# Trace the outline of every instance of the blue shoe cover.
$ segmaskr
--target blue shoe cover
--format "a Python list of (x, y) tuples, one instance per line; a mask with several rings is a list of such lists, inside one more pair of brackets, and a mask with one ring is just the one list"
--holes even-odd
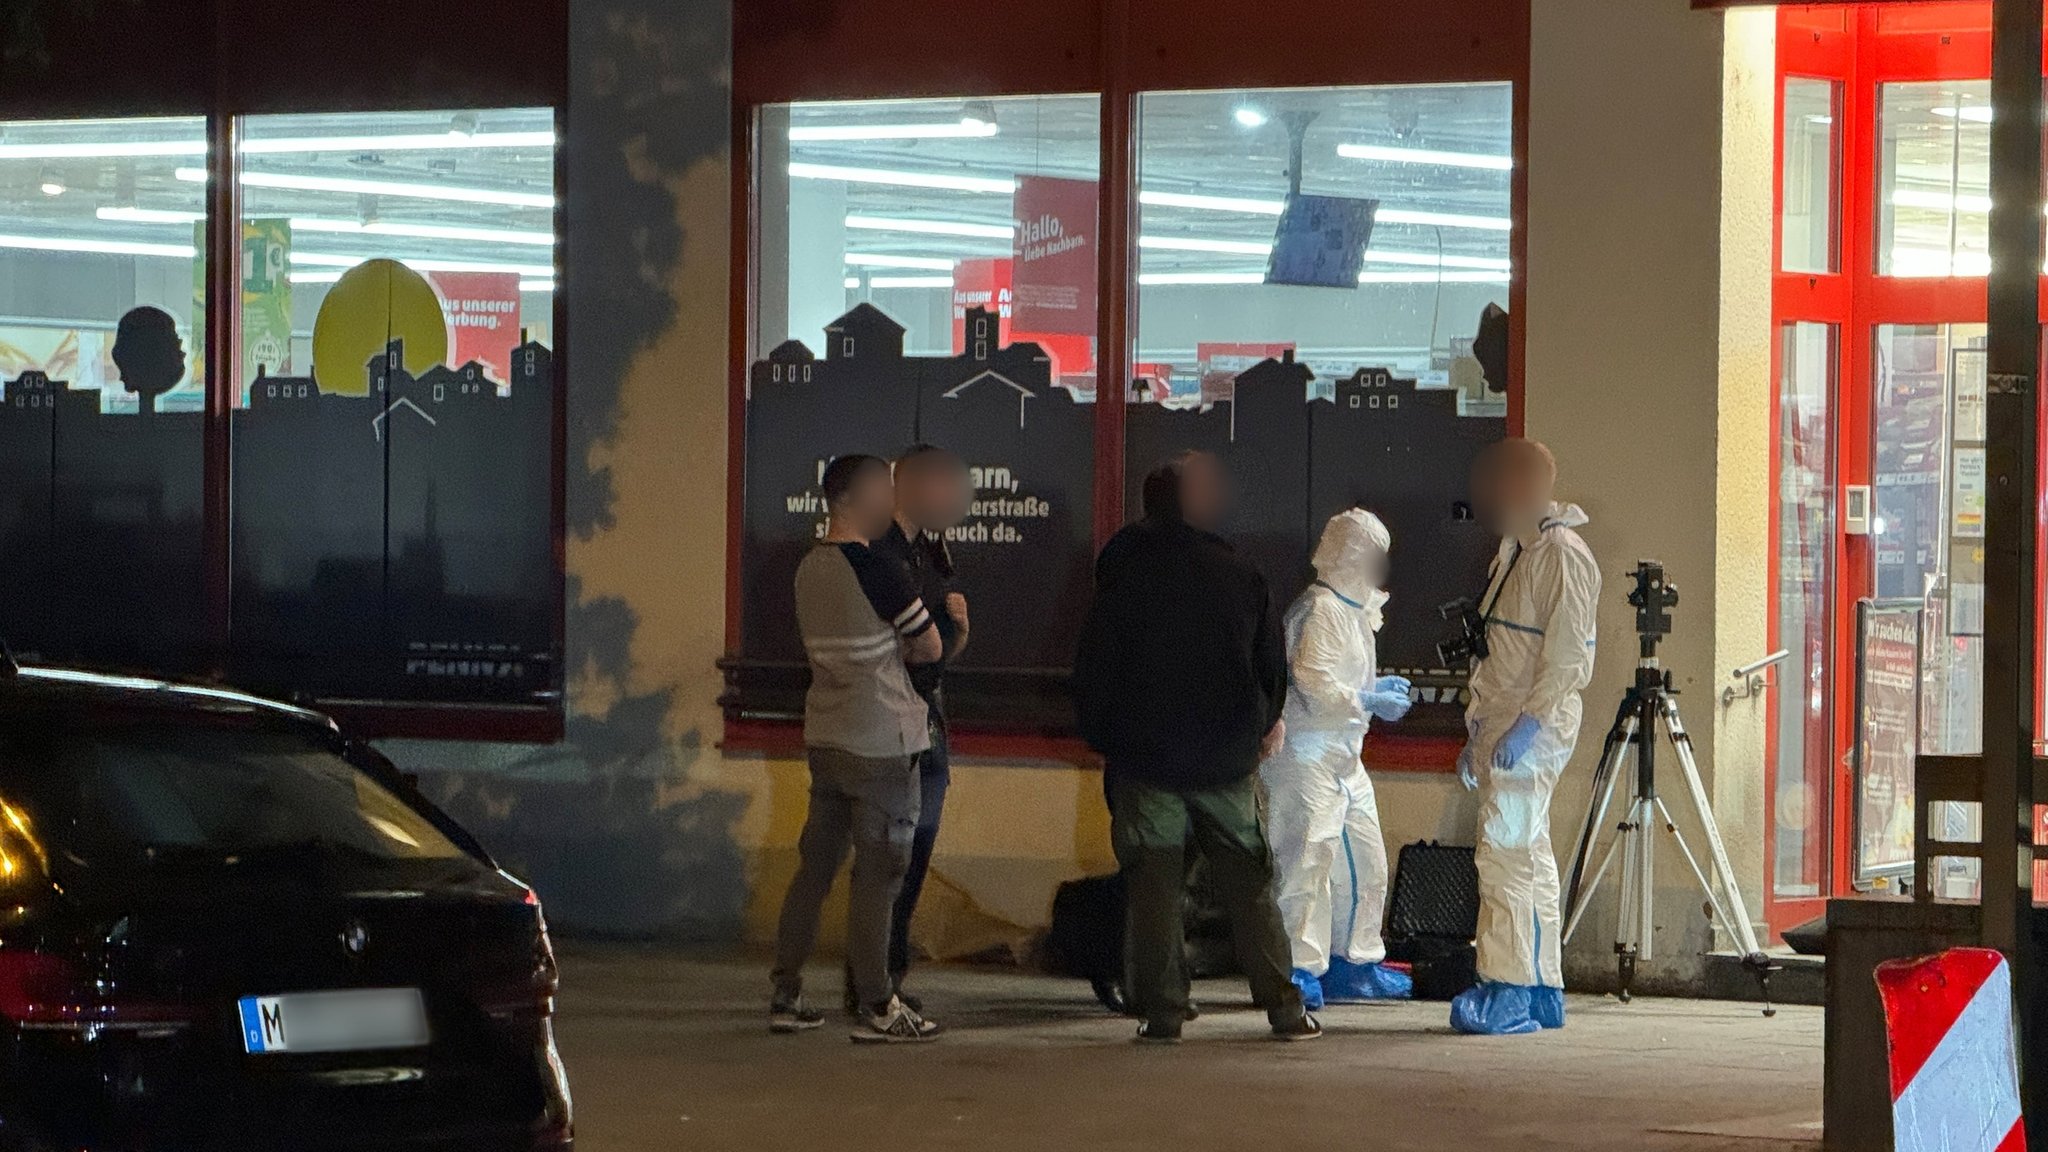
[(1555, 1029), (1565, 1027), (1565, 1015), (1562, 989), (1540, 986), (1531, 990), (1530, 1014), (1544, 1029)]
[(1323, 996), (1331, 1003), (1344, 1003), (1379, 1000), (1406, 999), (1412, 997), (1412, 979), (1407, 975), (1377, 962), (1364, 964), (1355, 963), (1341, 957), (1333, 957), (1328, 971), (1322, 979)]
[(1539, 1032), (1543, 1027), (1531, 1014), (1532, 993), (1538, 989), (1489, 980), (1461, 993), (1452, 1002), (1450, 1024), (1459, 1033), (1483, 1035), (1517, 1035)]
[(1290, 975), (1290, 979), (1300, 991), (1304, 1010), (1316, 1011), (1324, 1009), (1324, 989), (1318, 977), (1301, 968), (1294, 968)]

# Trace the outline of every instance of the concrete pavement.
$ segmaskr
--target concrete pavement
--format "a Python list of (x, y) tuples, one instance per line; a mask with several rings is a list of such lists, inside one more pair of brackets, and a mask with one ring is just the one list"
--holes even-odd
[[(1273, 1044), (1240, 983), (1207, 982), (1196, 993), (1209, 1010), (1176, 1049), (1133, 1046), (1131, 1023), (1104, 1015), (1080, 982), (1002, 970), (927, 967), (911, 982), (950, 1034), (933, 1045), (882, 1050), (853, 1046), (836, 1011), (820, 1033), (776, 1038), (765, 1030), (765, 962), (701, 959), (653, 946), (566, 945), (559, 1036), (574, 1090), (581, 1152), (784, 1149), (907, 1152), (924, 1149), (1275, 1150), (1673, 1152), (1789, 1152), (1819, 1147), (1821, 1010), (1789, 1006), (1767, 1021), (1748, 1003), (1572, 997), (1567, 1029), (1531, 1038), (1470, 1038), (1449, 1034), (1444, 1004), (1342, 1007), (1321, 1014), (1329, 1035), (1309, 1044)], [(811, 979), (820, 1008), (837, 1008), (838, 970), (820, 967)]]

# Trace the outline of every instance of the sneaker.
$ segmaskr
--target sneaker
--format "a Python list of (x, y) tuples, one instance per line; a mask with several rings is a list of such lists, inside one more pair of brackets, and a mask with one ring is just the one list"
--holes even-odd
[(916, 1043), (934, 1040), (942, 1033), (941, 1026), (923, 1017), (903, 1003), (900, 997), (892, 996), (889, 1002), (879, 1010), (865, 1015), (862, 1024), (854, 1029), (849, 1038), (855, 1043)]
[(822, 1013), (808, 1007), (800, 995), (790, 996), (778, 996), (771, 1002), (769, 1027), (772, 1033), (789, 1034), (816, 1029), (824, 1024), (824, 1017)]
[(1292, 1042), (1317, 1039), (1323, 1035), (1323, 1029), (1313, 1015), (1306, 1013), (1287, 1024), (1273, 1026), (1272, 1033), (1275, 1039)]
[(1182, 1042), (1181, 1028), (1177, 1025), (1157, 1023), (1149, 1020), (1139, 1024), (1135, 1038), (1138, 1043), (1160, 1045), (1176, 1045)]

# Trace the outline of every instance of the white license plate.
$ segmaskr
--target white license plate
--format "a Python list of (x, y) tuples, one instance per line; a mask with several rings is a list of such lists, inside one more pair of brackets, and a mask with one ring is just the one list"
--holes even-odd
[(423, 1002), (418, 989), (360, 989), (245, 997), (238, 1001), (245, 1051), (253, 1054), (338, 1052), (421, 1047), (429, 1038)]

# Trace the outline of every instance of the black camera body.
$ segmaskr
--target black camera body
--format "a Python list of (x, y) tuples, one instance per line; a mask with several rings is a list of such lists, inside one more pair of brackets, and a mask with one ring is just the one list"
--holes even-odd
[(1460, 598), (1438, 606), (1439, 616), (1445, 620), (1458, 620), (1460, 633), (1437, 644), (1438, 656), (1444, 668), (1455, 670), (1472, 662), (1485, 659), (1489, 654), (1486, 619), (1470, 598)]
[(1636, 631), (1641, 637), (1664, 636), (1672, 632), (1672, 618), (1668, 610), (1679, 605), (1679, 592), (1675, 585), (1668, 583), (1661, 562), (1653, 560), (1639, 560), (1634, 570), (1629, 575), (1634, 579), (1634, 586), (1627, 595), (1627, 602), (1636, 609)]

